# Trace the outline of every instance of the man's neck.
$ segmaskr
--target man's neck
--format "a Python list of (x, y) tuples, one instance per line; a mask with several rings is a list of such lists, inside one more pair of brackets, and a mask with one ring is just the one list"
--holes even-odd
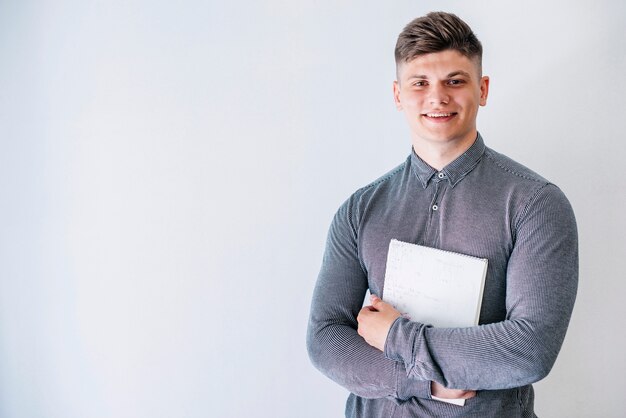
[(443, 144), (420, 141), (413, 141), (413, 150), (422, 160), (435, 169), (439, 171), (456, 159), (469, 149), (474, 143), (477, 137), (477, 133), (470, 139), (460, 142), (456, 142)]

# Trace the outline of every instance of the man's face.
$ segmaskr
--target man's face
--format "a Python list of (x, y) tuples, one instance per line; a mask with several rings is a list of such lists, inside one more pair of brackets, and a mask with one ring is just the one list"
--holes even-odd
[(481, 77), (477, 63), (454, 50), (445, 51), (419, 56), (409, 62), (401, 64), (398, 69), (398, 80), (394, 82), (394, 97), (397, 108), (404, 112), (410, 127), (414, 148), (430, 145), (448, 147), (469, 147), (476, 138), (476, 118), (479, 106), (485, 106), (487, 97), (489, 81), (488, 77)]

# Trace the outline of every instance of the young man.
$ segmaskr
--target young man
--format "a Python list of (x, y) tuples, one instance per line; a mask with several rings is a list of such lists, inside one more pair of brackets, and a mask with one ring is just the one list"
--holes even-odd
[[(469, 27), (454, 14), (432, 13), (410, 22), (399, 36), (396, 48), (397, 79), (393, 86), (395, 104), (406, 116), (412, 139), (412, 153), (402, 165), (355, 193), (338, 209), (330, 228), (323, 262), (313, 297), (307, 340), (310, 359), (323, 373), (351, 391), (346, 408), (346, 417), (534, 417), (532, 384), (546, 376), (553, 365), (565, 335), (577, 291), (577, 233), (573, 212), (565, 196), (557, 187), (530, 170), (486, 147), (475, 125), (478, 108), (486, 104), (490, 79), (481, 75), (482, 46)], [(489, 259), (479, 326), (464, 328), (439, 328), (406, 319), (390, 305), (382, 301), (387, 252), (391, 238)], [(466, 398), (464, 407), (439, 401), (432, 398)], [(367, 289), (372, 293), (371, 306), (362, 307)]]

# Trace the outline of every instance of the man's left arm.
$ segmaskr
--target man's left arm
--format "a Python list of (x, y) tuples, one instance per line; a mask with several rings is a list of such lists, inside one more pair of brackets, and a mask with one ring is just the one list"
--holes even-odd
[[(572, 208), (564, 195), (556, 186), (548, 184), (537, 192), (522, 211), (515, 225), (515, 243), (507, 267), (506, 319), (500, 322), (466, 328), (435, 328), (400, 317), (395, 318), (384, 338), (384, 354), (390, 359), (404, 362), (408, 375), (415, 378), (437, 382), (448, 388), (475, 390), (506, 389), (533, 383), (545, 377), (553, 366), (565, 336), (576, 295), (578, 276), (578, 248), (576, 224)], [(381, 340), (381, 336), (370, 335), (368, 330), (381, 329), (379, 321), (388, 325), (390, 319), (371, 309), (360, 316), (359, 333), (368, 341)]]

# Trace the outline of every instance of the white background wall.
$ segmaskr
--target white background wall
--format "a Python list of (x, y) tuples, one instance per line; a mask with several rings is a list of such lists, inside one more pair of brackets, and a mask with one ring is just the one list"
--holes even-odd
[(0, 414), (1, 418), (142, 417), (341, 417), (347, 392), (310, 366), (304, 344), (310, 298), (332, 214), (350, 193), (403, 161), (411, 149), (407, 128), (392, 104), (393, 50), (397, 34), (410, 19), (434, 9), (456, 12), (471, 25), (485, 46), (484, 72), (491, 76), (490, 100), (479, 116), (479, 127), (488, 145), (531, 167), (561, 186), (572, 202), (579, 222), (581, 269), (579, 296), (564, 348), (550, 376), (537, 385), (537, 413), (542, 417), (623, 417), (626, 333), (623, 326), (626, 260), (625, 181), (626, 5), (616, 1), (501, 2), (405, 1), (233, 2), (203, 1), (56, 1), (0, 1)]

